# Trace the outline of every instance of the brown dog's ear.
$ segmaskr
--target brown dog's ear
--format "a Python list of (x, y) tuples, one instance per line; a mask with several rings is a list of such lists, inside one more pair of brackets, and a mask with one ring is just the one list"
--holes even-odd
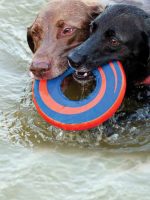
[(91, 0), (88, 2), (87, 0), (87, 5), (89, 9), (89, 15), (92, 20), (94, 20), (102, 11), (103, 13), (103, 11), (105, 8), (105, 6), (100, 3), (99, 4), (99, 0), (97, 0), (93, 1), (95, 0), (91, 1)]
[(33, 53), (35, 52), (34, 44), (33, 39), (31, 35), (31, 27), (28, 27), (27, 30), (27, 41), (30, 48)]
[(92, 18), (93, 19), (95, 19), (101, 12), (102, 14), (102, 10), (103, 11), (101, 7), (97, 6), (93, 6), (91, 10), (91, 14), (90, 14)]

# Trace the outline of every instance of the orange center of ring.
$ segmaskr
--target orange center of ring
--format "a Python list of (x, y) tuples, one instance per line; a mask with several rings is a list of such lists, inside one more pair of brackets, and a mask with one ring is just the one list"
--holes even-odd
[(102, 84), (97, 96), (92, 101), (85, 105), (80, 107), (67, 107), (60, 104), (55, 101), (49, 94), (47, 87), (47, 81), (45, 80), (40, 81), (39, 87), (40, 95), (45, 105), (52, 110), (58, 113), (63, 114), (78, 114), (86, 111), (90, 109), (96, 105), (103, 97), (105, 93), (106, 87), (106, 78), (104, 73), (101, 67), (98, 68), (98, 69), (102, 79)]

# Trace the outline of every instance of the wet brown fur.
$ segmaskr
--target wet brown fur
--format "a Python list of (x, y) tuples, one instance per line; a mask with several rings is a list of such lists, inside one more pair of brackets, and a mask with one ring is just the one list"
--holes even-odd
[[(89, 27), (90, 21), (96, 17), (104, 8), (99, 2), (99, 0), (51, 0), (40, 12), (35, 20), (32, 25), (28, 29), (27, 34), (27, 38), (29, 46), (33, 53), (33, 57), (32, 62), (30, 69), (33, 73), (35, 78), (40, 79), (50, 79), (55, 77), (59, 75), (65, 71), (67, 67), (67, 56), (70, 50), (80, 44), (85, 40), (86, 40), (89, 35)], [(74, 28), (74, 32), (72, 35), (63, 37), (61, 34), (63, 29), (68, 26)]]

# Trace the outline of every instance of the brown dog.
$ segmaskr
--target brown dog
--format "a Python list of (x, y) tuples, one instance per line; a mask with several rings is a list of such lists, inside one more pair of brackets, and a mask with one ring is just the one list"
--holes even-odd
[(32, 26), (28, 28), (27, 35), (27, 39), (29, 46), (34, 54), (31, 66), (30, 65), (30, 70), (34, 76), (35, 79), (51, 79), (61, 74), (66, 70), (67, 66), (67, 56), (70, 50), (80, 44), (85, 40), (86, 40), (89, 35), (89, 27), (90, 21), (94, 18), (103, 10), (104, 6), (98, 2), (100, 0), (51, 0), (41, 12), (40, 12)]

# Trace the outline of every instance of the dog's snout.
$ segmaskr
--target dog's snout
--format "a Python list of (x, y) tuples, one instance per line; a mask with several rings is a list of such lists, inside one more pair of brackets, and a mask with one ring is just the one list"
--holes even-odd
[(80, 67), (82, 65), (83, 65), (86, 59), (86, 56), (81, 55), (73, 53), (70, 53), (68, 56), (68, 61), (70, 66), (71, 64), (71, 67), (76, 68), (76, 69)]
[(38, 74), (39, 73), (40, 74), (49, 70), (50, 68), (50, 64), (46, 62), (32, 62), (31, 66), (30, 67), (30, 71), (33, 72), (34, 75), (35, 73)]

